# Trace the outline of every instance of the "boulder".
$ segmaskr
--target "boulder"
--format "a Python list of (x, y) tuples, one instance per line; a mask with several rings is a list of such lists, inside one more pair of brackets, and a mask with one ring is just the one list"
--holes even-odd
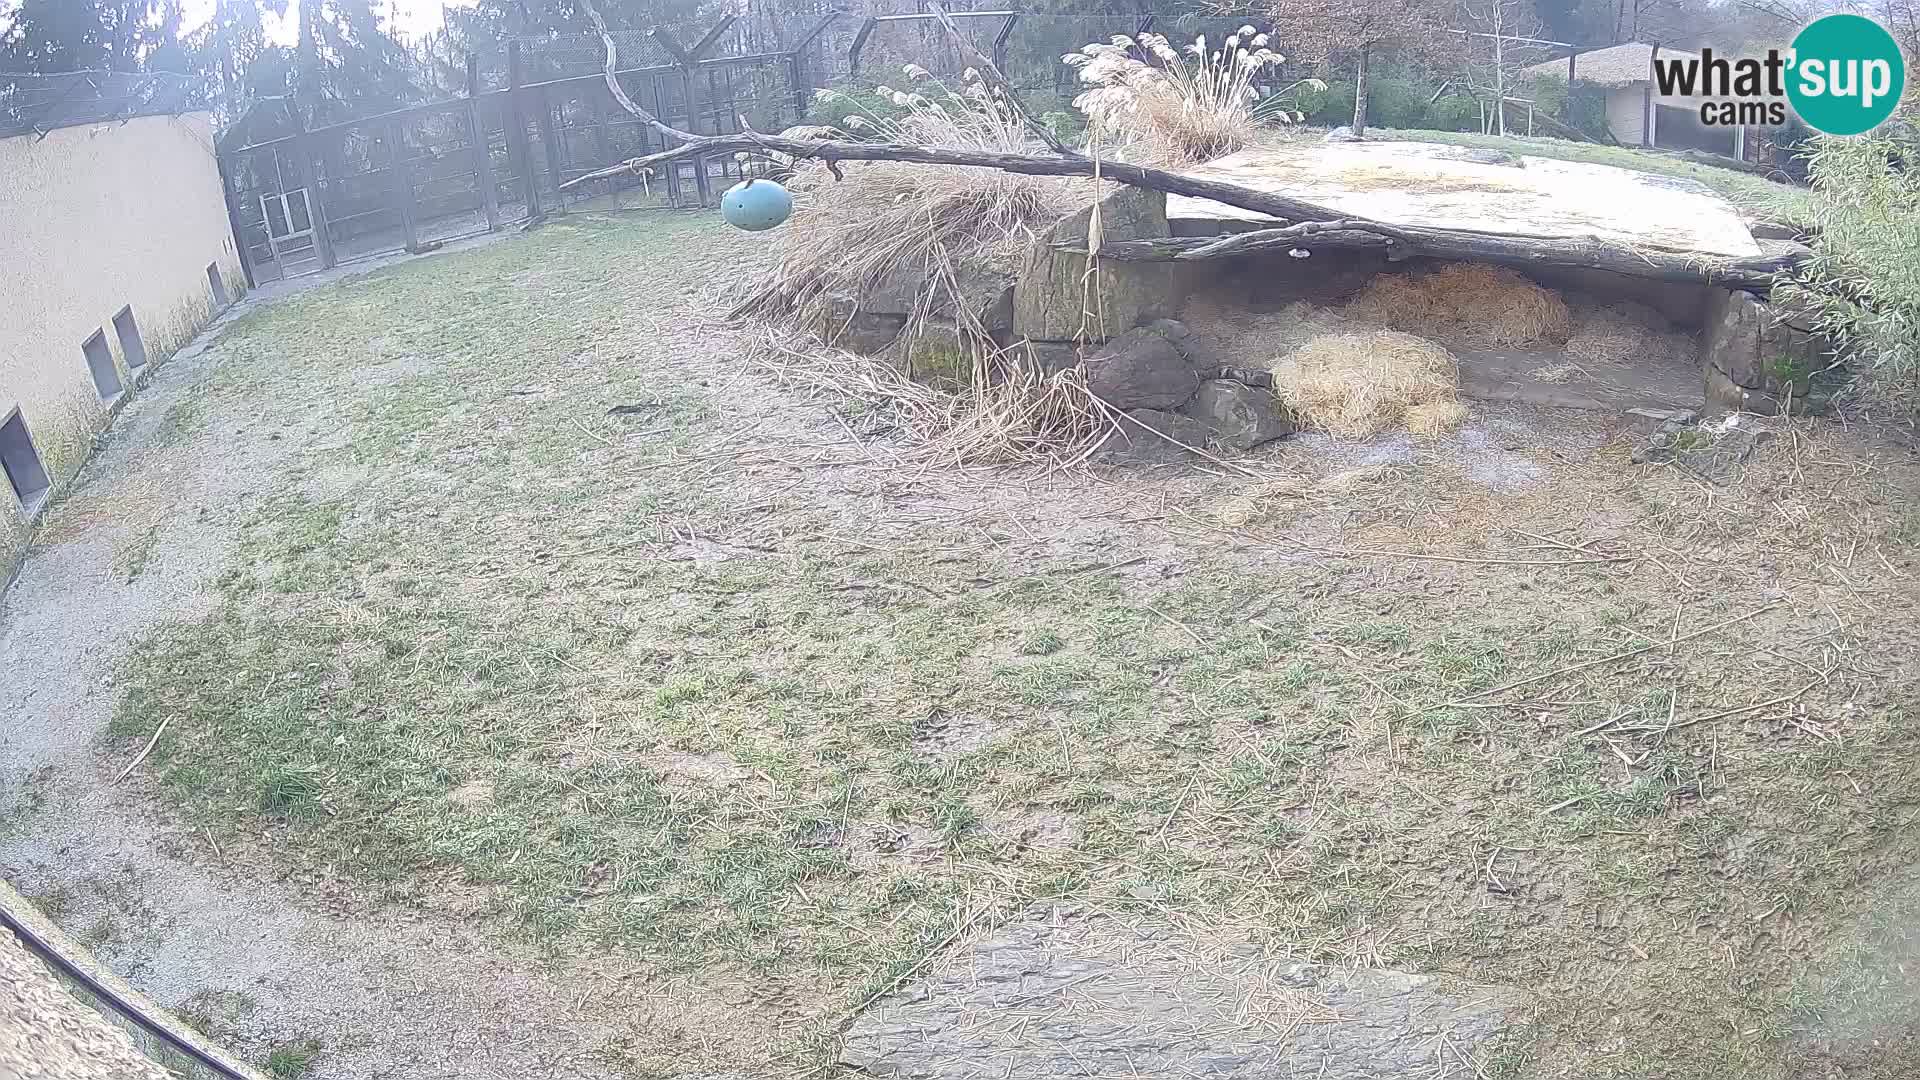
[(1164, 410), (1142, 408), (1127, 410), (1099, 448), (1100, 453), (1123, 460), (1142, 462), (1157, 462), (1178, 460), (1186, 455), (1189, 448), (1200, 450), (1206, 449), (1209, 433), (1205, 425), (1190, 417)]
[(924, 268), (897, 268), (862, 289), (857, 299), (859, 310), (869, 314), (907, 319), (927, 303), (926, 315), (957, 322), (961, 311), (970, 312), (990, 335), (1010, 336), (1013, 323), (1013, 275), (982, 266), (962, 266), (957, 273), (955, 290), (938, 287)]
[(1191, 363), (1170, 340), (1145, 328), (1124, 333), (1086, 358), (1085, 364), (1089, 388), (1096, 397), (1121, 410), (1138, 408), (1171, 409), (1184, 404), (1198, 388), (1200, 381)]
[(907, 322), (906, 314), (873, 311), (864, 308), (855, 297), (842, 295), (833, 297), (823, 324), (818, 329), (819, 336), (829, 343), (851, 351), (870, 355), (882, 353), (898, 339)]
[[(1012, 307), (1014, 331), (1035, 341), (1105, 340), (1124, 329), (1170, 312), (1177, 305), (1172, 264), (1102, 261), (1092, 282), (1087, 279), (1087, 256), (1060, 246), (1085, 250), (1092, 207), (1064, 218), (1035, 242), (1013, 288)], [(1101, 235), (1108, 241), (1169, 237), (1165, 194), (1125, 186), (1101, 201)], [(1087, 314), (1089, 308), (1099, 313), (1098, 320)]]
[(1244, 451), (1293, 433), (1296, 425), (1271, 392), (1226, 379), (1213, 379), (1201, 384), (1193, 400), (1181, 408), (1181, 413), (1199, 421), (1207, 428), (1214, 442), (1221, 447)]
[(1192, 339), (1192, 333), (1185, 323), (1173, 318), (1158, 318), (1143, 324), (1141, 328), (1159, 335), (1174, 343), (1183, 347)]
[(1720, 290), (1708, 302), (1703, 354), (1706, 398), (1710, 406), (1776, 415), (1790, 399), (1796, 412), (1813, 411), (1824, 407), (1828, 394), (1813, 385), (1813, 375), (1829, 367), (1834, 350), (1831, 342), (1812, 328), (1810, 320), (1743, 290)]
[(1081, 348), (1073, 342), (1025, 341), (1024, 347), (1034, 370), (1041, 374), (1051, 374), (1073, 368), (1081, 362)]

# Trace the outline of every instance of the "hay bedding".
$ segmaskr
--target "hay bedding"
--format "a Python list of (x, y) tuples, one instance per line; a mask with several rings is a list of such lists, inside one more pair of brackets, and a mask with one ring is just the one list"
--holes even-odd
[(1416, 434), (1437, 434), (1458, 425), (1466, 412), (1457, 399), (1458, 366), (1454, 355), (1433, 342), (1398, 331), (1375, 330), (1363, 332), (1334, 332), (1315, 336), (1273, 363), (1276, 390), (1292, 409), (1314, 426), (1340, 437), (1365, 437), (1401, 427)]
[(1567, 303), (1556, 293), (1507, 268), (1475, 263), (1451, 263), (1426, 273), (1379, 275), (1344, 307), (1346, 316), (1466, 348), (1513, 348), (1563, 345), (1572, 333), (1573, 321)]
[(1587, 364), (1610, 364), (1643, 363), (1693, 365), (1698, 349), (1691, 335), (1673, 328), (1664, 315), (1644, 305), (1628, 301), (1588, 309), (1579, 314), (1575, 328), (1566, 343), (1565, 352), (1571, 361)]
[(1223, 353), (1244, 366), (1266, 365), (1275, 373), (1276, 391), (1307, 425), (1340, 437), (1363, 437), (1396, 430), (1432, 437), (1456, 429), (1468, 415), (1458, 396), (1458, 361), (1451, 349), (1497, 348), (1563, 350), (1567, 361), (1532, 373), (1543, 381), (1562, 382), (1587, 374), (1593, 365), (1639, 363), (1694, 363), (1695, 341), (1651, 308), (1631, 302), (1604, 304), (1567, 299), (1512, 270), (1484, 264), (1453, 263), (1428, 272), (1378, 275), (1343, 306), (1322, 309), (1300, 301), (1270, 315), (1230, 311), (1204, 298), (1188, 306), (1189, 321)]

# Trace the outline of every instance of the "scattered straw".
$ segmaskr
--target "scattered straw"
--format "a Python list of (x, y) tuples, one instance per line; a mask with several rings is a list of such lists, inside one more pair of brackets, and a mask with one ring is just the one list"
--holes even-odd
[(1476, 263), (1451, 263), (1429, 273), (1379, 275), (1344, 308), (1347, 317), (1431, 337), (1462, 347), (1526, 347), (1564, 344), (1573, 327), (1570, 312), (1562, 297), (1509, 269)]
[(860, 404), (865, 430), (853, 434), (895, 435), (905, 444), (899, 456), (926, 463), (959, 466), (1026, 464), (1066, 467), (1085, 461), (1111, 431), (1114, 424), (1086, 386), (1083, 372), (1078, 368), (1042, 375), (1013, 354), (985, 354), (976, 361), (976, 375), (963, 386), (935, 386), (912, 378), (893, 364), (822, 344), (817, 338), (770, 331), (750, 354), (751, 360), (778, 382)]
[(1534, 368), (1529, 373), (1530, 377), (1540, 382), (1554, 384), (1565, 383), (1575, 376), (1586, 374), (1585, 370), (1575, 363), (1561, 363)]
[(1414, 435), (1435, 436), (1454, 430), (1466, 419), (1468, 409), (1457, 400), (1436, 400), (1408, 407), (1405, 414), (1405, 424), (1408, 431)]
[(1647, 306), (1632, 302), (1622, 302), (1582, 312), (1566, 344), (1566, 353), (1571, 359), (1587, 363), (1663, 363), (1692, 364), (1697, 350), (1690, 335), (1673, 329), (1665, 316)]
[[(1432, 425), (1454, 423), (1464, 414), (1457, 401), (1457, 362), (1451, 353), (1431, 341), (1394, 331), (1325, 334), (1311, 339), (1273, 365), (1277, 391), (1298, 414), (1337, 437), (1365, 437), (1405, 424), (1420, 423), (1428, 434), (1441, 429)], [(1452, 414), (1439, 407), (1452, 406)]]

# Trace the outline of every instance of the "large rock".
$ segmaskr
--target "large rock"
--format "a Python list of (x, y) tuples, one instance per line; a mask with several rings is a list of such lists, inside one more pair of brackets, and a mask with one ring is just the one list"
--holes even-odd
[(855, 296), (841, 295), (832, 298), (822, 323), (817, 329), (819, 336), (829, 343), (854, 352), (877, 355), (894, 343), (906, 325), (907, 317), (904, 313), (893, 313), (866, 309)]
[(1215, 379), (1203, 382), (1192, 400), (1179, 410), (1205, 425), (1217, 445), (1237, 450), (1246, 450), (1293, 433), (1296, 425), (1271, 392), (1226, 379)]
[(853, 302), (863, 316), (904, 320), (917, 313), (939, 320), (959, 323), (964, 311), (992, 336), (1009, 342), (1013, 323), (1013, 275), (983, 266), (963, 266), (957, 269), (953, 286), (940, 283), (923, 267), (897, 267), (862, 289)]
[(1830, 341), (1811, 327), (1810, 321), (1744, 290), (1719, 290), (1708, 300), (1703, 352), (1706, 399), (1710, 405), (1753, 412), (1778, 413), (1790, 399), (1796, 412), (1810, 411), (1825, 404), (1825, 395), (1815, 393), (1812, 375), (1829, 367), (1834, 351)]
[(1207, 428), (1198, 421), (1178, 413), (1153, 409), (1133, 409), (1123, 413), (1096, 451), (1104, 460), (1133, 463), (1162, 463), (1179, 461), (1191, 457), (1190, 450), (1205, 450), (1209, 434)]
[(995, 933), (857, 1017), (845, 1035), (842, 1062), (863, 1075), (938, 1080), (1099, 1076), (1242, 1078), (1309, 1077), (1325, 1080), (1387, 1080), (1461, 1073), (1460, 1058), (1524, 1019), (1531, 1000), (1523, 991), (1497, 986), (1454, 986), (1433, 977), (1393, 970), (1339, 970), (1273, 956), (1258, 948), (1196, 941), (1172, 929), (1123, 926), (1112, 920), (1036, 914)]
[(1121, 410), (1138, 408), (1171, 409), (1184, 404), (1198, 389), (1200, 381), (1191, 363), (1177, 346), (1165, 336), (1146, 329), (1134, 329), (1116, 338), (1085, 359), (1088, 387), (1096, 397)]
[[(1019, 335), (1038, 341), (1104, 340), (1142, 322), (1170, 313), (1178, 306), (1173, 268), (1170, 263), (1127, 263), (1103, 260), (1093, 281), (1088, 281), (1086, 256), (1059, 248), (1059, 244), (1085, 251), (1092, 207), (1061, 220), (1035, 243), (1015, 285), (1012, 302), (1014, 329)], [(1169, 237), (1165, 194), (1125, 186), (1100, 202), (1102, 236), (1108, 241)]]

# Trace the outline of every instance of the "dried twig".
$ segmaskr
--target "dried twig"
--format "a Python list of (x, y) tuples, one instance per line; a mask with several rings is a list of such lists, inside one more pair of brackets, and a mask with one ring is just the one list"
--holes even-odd
[(1662, 733), (1697, 724), (1750, 712), (1798, 700), (1813, 688), (1823, 683), (1827, 673), (1823, 673), (1822, 677), (1812, 680), (1793, 693), (1749, 705), (1732, 708), (1678, 722), (1671, 722), (1662, 729)]
[(143, 749), (115, 778), (113, 783), (117, 784), (122, 781), (142, 762), (146, 759), (156, 746), (159, 739), (170, 724), (171, 716), (162, 720), (155, 730)]
[(1174, 618), (1158, 608), (1150, 604), (1141, 605), (1148, 611), (1187, 634), (1195, 643), (1203, 647), (1207, 644), (1204, 638), (1186, 624)]
[(1508, 683), (1461, 698), (1424, 707), (1404, 715), (1413, 716), (1475, 701), (1527, 685), (1594, 667), (1632, 658), (1642, 654), (1690, 640), (1749, 620), (1779, 605), (1783, 601), (1774, 601), (1741, 615), (1717, 623), (1674, 639), (1657, 641), (1649, 645), (1564, 667)]

